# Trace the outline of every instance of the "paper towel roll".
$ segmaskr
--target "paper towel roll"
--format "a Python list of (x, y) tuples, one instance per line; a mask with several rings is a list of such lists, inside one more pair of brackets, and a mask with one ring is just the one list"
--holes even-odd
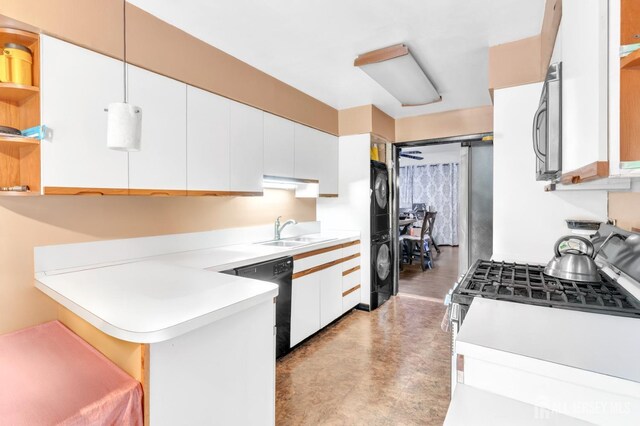
[(112, 103), (108, 105), (107, 147), (111, 149), (122, 151), (140, 151), (141, 145), (141, 126), (142, 112), (141, 108), (127, 103)]

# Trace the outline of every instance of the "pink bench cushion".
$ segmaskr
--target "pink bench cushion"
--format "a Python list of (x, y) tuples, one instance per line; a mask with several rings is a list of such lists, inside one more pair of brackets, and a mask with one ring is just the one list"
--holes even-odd
[(48, 323), (0, 336), (0, 425), (143, 425), (142, 405), (142, 390), (140, 384), (56, 320)]

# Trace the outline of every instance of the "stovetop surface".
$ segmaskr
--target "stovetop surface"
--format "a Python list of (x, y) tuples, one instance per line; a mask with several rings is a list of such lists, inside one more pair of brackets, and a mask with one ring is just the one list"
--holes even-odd
[(515, 263), (478, 260), (469, 270), (452, 295), (452, 302), (469, 306), (474, 297), (480, 297), (538, 305), (633, 317), (640, 317), (640, 301), (602, 272), (600, 282), (587, 283), (555, 278), (544, 274), (544, 266)]

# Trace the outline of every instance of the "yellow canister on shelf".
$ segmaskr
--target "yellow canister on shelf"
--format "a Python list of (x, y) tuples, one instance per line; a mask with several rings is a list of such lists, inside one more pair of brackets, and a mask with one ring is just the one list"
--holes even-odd
[(374, 144), (370, 149), (370, 154), (371, 160), (378, 161), (379, 161), (378, 150), (376, 146)]
[(8, 56), (5, 56), (3, 48), (1, 51), (0, 49), (0, 83), (5, 83), (10, 82), (10, 69), (9, 60)]
[[(31, 50), (22, 45), (13, 43), (6, 43), (2, 52), (3, 59), (6, 64), (6, 67), (8, 75), (8, 81), (18, 84), (27, 85), (32, 85), (32, 66), (33, 60)], [(2, 71), (0, 71), (0, 80), (2, 77)]]

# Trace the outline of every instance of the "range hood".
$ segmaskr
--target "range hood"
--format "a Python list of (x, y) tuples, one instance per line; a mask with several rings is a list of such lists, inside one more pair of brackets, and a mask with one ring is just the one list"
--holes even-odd
[(269, 175), (263, 175), (263, 182), (262, 184), (263, 188), (293, 190), (295, 190), (295, 196), (298, 198), (318, 198), (319, 194), (319, 181), (311, 179), (303, 179)]

